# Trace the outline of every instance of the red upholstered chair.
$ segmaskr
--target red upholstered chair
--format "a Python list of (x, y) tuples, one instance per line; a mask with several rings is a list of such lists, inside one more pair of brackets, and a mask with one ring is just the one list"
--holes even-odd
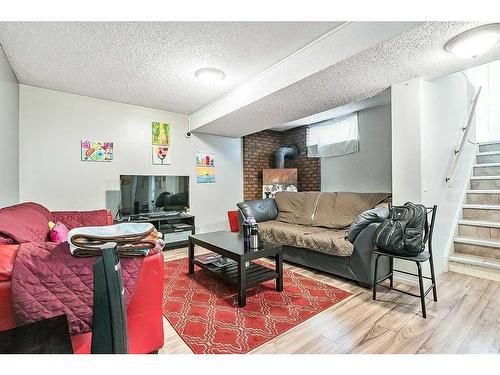
[(0, 331), (12, 328), (16, 326), (14, 318), (11, 297), (11, 279), (15, 256), (18, 250), (18, 244), (0, 244)]
[[(142, 354), (156, 351), (162, 347), (164, 342), (163, 331), (162, 299), (163, 291), (163, 257), (160, 253), (145, 257), (137, 282), (134, 294), (127, 308), (127, 313), (129, 352)], [(13, 266), (19, 245), (0, 233), (0, 331), (15, 327), (15, 322), (11, 297), (11, 279)], [(44, 207), (34, 203), (28, 203), (5, 208), (0, 210), (14, 210), (18, 207), (29, 207), (50, 214), (52, 221), (60, 221), (70, 229), (75, 227), (101, 225), (112, 225), (112, 216), (108, 210), (88, 211), (79, 211), (49, 212)], [(91, 332), (72, 336), (73, 349), (75, 353), (90, 353)]]
[(231, 232), (239, 232), (238, 212), (239, 211), (228, 211), (228, 218)]

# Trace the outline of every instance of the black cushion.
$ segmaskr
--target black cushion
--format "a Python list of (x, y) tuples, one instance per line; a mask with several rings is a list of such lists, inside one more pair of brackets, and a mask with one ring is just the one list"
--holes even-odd
[(255, 200), (237, 203), (237, 206), (245, 218), (254, 217), (257, 222), (262, 222), (276, 219), (278, 212), (275, 200), (271, 198)]
[(66, 314), (20, 326), (4, 331), (0, 332), (0, 353), (5, 354), (72, 354), (73, 352), (69, 331), (67, 318)]

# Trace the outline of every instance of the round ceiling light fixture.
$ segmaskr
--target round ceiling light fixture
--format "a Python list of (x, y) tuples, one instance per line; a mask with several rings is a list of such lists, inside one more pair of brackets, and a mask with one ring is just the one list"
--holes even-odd
[(475, 58), (487, 52), (496, 45), (500, 38), (500, 26), (499, 22), (494, 24), (489, 24), (477, 27), (466, 31), (456, 36), (447, 42), (444, 48), (449, 52), (460, 58), (466, 59), (467, 58)]
[(205, 84), (210, 86), (217, 83), (221, 81), (225, 78), (225, 74), (220, 70), (215, 68), (203, 68), (196, 71), (195, 75), (199, 80)]

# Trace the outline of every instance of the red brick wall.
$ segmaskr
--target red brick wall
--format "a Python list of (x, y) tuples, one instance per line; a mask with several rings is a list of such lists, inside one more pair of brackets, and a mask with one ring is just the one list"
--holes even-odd
[(262, 196), (262, 169), (274, 168), (274, 152), (281, 146), (281, 133), (267, 130), (243, 137), (243, 162), (244, 200), (260, 199)]
[(282, 146), (288, 146), (296, 143), (299, 147), (299, 157), (294, 160), (285, 159), (285, 168), (298, 168), (298, 187), (299, 191), (321, 191), (321, 179), (320, 158), (311, 157), (307, 157), (306, 138), (306, 126), (296, 128), (283, 132), (282, 137)]
[(321, 185), (320, 158), (308, 158), (306, 147), (306, 127), (301, 127), (282, 132), (277, 132), (268, 130), (256, 133), (243, 137), (243, 164), (244, 200), (260, 199), (262, 196), (262, 169), (275, 168), (274, 156), (275, 152), (279, 147), (297, 144), (300, 149), (300, 156), (295, 160), (285, 159), (285, 168), (298, 168), (298, 187), (299, 191), (320, 191)]

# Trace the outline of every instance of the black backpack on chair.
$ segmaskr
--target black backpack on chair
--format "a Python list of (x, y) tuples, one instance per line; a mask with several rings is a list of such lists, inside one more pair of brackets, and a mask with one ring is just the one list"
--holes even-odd
[(388, 252), (401, 255), (416, 255), (424, 251), (429, 229), (427, 217), (427, 211), (424, 205), (408, 202), (401, 206), (394, 206), (390, 207), (390, 211), (389, 218), (382, 222), (375, 233), (374, 242), (378, 249)]

